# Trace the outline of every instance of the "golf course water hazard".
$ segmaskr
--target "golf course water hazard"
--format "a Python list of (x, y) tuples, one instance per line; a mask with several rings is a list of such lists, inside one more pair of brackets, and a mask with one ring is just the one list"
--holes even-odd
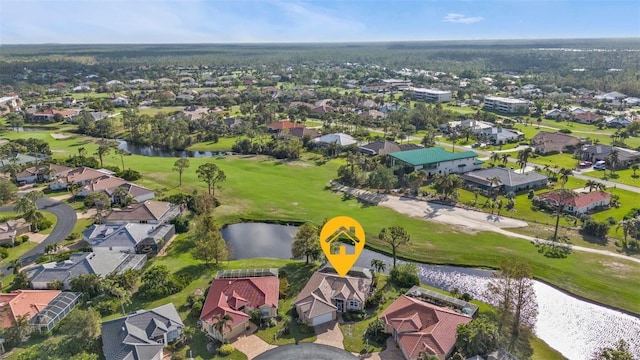
[[(539, 310), (535, 331), (538, 337), (571, 360), (582, 360), (590, 358), (596, 350), (603, 346), (609, 346), (621, 339), (625, 339), (630, 346), (633, 354), (640, 357), (640, 319), (624, 313), (578, 299), (536, 280), (534, 284)], [(226, 226), (221, 232), (224, 239), (234, 247), (234, 258), (241, 259), (264, 257), (287, 259), (291, 258), (291, 244), (297, 228), (292, 226), (257, 223), (243, 223)], [(462, 293), (467, 292), (477, 299), (484, 300), (483, 293), (492, 273), (488, 270), (449, 266), (441, 266), (416, 263), (419, 267), (421, 282), (448, 291), (457, 287)], [(388, 270), (392, 264), (392, 259), (388, 256), (364, 249), (355, 265), (368, 268), (372, 258), (379, 259), (385, 262)]]

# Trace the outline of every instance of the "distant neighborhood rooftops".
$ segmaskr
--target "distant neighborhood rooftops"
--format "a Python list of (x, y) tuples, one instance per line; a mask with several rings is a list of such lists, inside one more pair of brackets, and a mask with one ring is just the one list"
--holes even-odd
[(354, 138), (347, 134), (341, 133), (335, 133), (333, 134), (328, 134), (312, 140), (313, 142), (321, 144), (336, 144), (340, 146), (347, 146), (357, 144), (357, 142)]

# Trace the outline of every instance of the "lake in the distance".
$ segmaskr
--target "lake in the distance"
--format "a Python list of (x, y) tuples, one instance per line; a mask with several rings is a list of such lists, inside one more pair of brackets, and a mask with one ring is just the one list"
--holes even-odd
[[(534, 284), (539, 310), (535, 332), (545, 342), (571, 360), (588, 360), (599, 347), (612, 345), (620, 339), (625, 339), (636, 357), (640, 356), (640, 318), (575, 298), (551, 286), (535, 280)], [(298, 227), (260, 223), (240, 223), (224, 227), (221, 231), (223, 238), (234, 247), (234, 259), (267, 258), (291, 259), (291, 244)], [(468, 292), (476, 298), (482, 300), (482, 295), (492, 273), (488, 270), (451, 266), (430, 265), (417, 263), (419, 267), (421, 282), (448, 291), (456, 287), (462, 292)], [(364, 249), (355, 265), (368, 268), (372, 258), (383, 260), (390, 267), (393, 260), (388, 256)]]

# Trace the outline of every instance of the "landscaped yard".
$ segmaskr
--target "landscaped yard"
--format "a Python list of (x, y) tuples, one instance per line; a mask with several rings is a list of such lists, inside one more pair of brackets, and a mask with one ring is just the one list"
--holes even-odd
[(584, 175), (590, 176), (598, 179), (602, 179), (606, 177), (606, 179), (612, 181), (636, 187), (640, 187), (640, 171), (636, 171), (636, 175), (634, 178), (634, 173), (632, 169), (628, 169), (618, 170), (613, 174), (608, 170), (605, 171), (599, 170), (584, 172)]

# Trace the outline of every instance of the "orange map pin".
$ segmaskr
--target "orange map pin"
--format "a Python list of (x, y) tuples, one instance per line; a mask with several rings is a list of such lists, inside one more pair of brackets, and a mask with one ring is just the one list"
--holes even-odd
[[(363, 228), (357, 221), (350, 217), (344, 216), (340, 216), (330, 219), (323, 227), (320, 234), (320, 241), (321, 247), (327, 258), (338, 274), (344, 277), (354, 265), (364, 248), (365, 240), (365, 234)], [(348, 250), (344, 243), (353, 245), (353, 250)]]

